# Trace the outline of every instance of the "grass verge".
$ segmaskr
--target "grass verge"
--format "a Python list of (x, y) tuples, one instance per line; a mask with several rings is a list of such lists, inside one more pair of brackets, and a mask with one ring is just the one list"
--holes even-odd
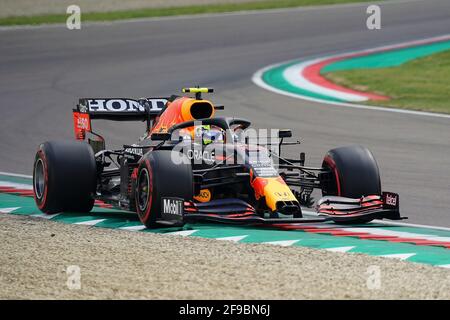
[[(92, 21), (109, 21), (129, 19), (185, 15), (215, 13), (221, 13), (252, 10), (259, 10), (281, 8), (288, 8), (304, 6), (338, 4), (349, 3), (368, 2), (371, 0), (270, 0), (265, 1), (242, 3), (207, 5), (195, 5), (178, 7), (156, 8), (146, 8), (121, 11), (101, 12), (90, 12), (81, 14), (81, 18), (83, 22)], [(17, 16), (0, 18), (0, 26), (25, 25), (31, 25), (65, 23), (68, 16), (67, 14), (50, 14), (46, 15), (24, 16)]]
[(450, 50), (442, 52), (414, 60), (397, 67), (393, 67), (376, 69), (360, 69), (348, 71), (337, 71), (324, 74), (326, 78), (337, 84), (360, 91), (371, 92), (391, 97), (389, 101), (368, 101), (367, 104), (372, 105), (445, 113), (450, 113)]

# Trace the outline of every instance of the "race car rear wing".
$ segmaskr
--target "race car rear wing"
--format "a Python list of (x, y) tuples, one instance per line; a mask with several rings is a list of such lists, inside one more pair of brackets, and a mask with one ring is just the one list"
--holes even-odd
[(156, 117), (162, 113), (167, 102), (171, 98), (158, 97), (160, 98), (144, 98), (140, 99), (118, 98), (81, 98), (73, 112), (74, 127), (76, 139), (80, 140), (84, 140), (86, 132), (92, 132), (91, 120), (96, 119), (100, 119), (118, 121), (147, 121), (147, 130), (149, 130), (152, 122)]

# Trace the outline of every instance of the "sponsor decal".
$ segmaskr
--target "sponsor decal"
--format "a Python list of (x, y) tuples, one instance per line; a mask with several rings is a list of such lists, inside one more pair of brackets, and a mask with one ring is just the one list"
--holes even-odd
[(388, 192), (383, 192), (383, 202), (387, 208), (398, 208), (399, 206), (399, 195), (394, 193)]
[(284, 198), (288, 197), (289, 195), (289, 193), (287, 192), (274, 192), (274, 193), (277, 197)]
[(279, 175), (277, 170), (273, 167), (270, 166), (266, 167), (253, 167), (256, 176), (261, 177), (276, 177)]
[(162, 198), (162, 214), (167, 215), (174, 216), (172, 215), (178, 216), (182, 216), (184, 211), (184, 200), (179, 198)]
[(90, 122), (89, 115), (85, 114), (76, 113), (75, 116), (75, 127), (81, 130), (90, 131)]
[(143, 156), (143, 148), (135, 144), (131, 145), (133, 146), (124, 149), (125, 152), (131, 154), (141, 156)]
[[(113, 98), (109, 99), (86, 99), (86, 107), (89, 112), (145, 112), (147, 106), (151, 112), (161, 112), (164, 106), (167, 101), (166, 99), (140, 99), (142, 100), (126, 99)], [(79, 105), (84, 108), (84, 103)]]
[(86, 130), (87, 132), (91, 131), (90, 119), (89, 114), (82, 113), (78, 112), (73, 112), (74, 130), (76, 139), (80, 140), (84, 140)]
[(194, 163), (198, 163), (203, 161), (206, 163), (214, 163), (215, 159), (215, 154), (214, 150), (202, 150), (194, 148), (195, 149), (191, 149), (187, 150), (186, 155), (188, 159), (193, 160), (194, 160)]
[(195, 200), (201, 202), (209, 202), (211, 199), (211, 191), (208, 189), (203, 189), (201, 190), (200, 190), (199, 194), (195, 196), (194, 197)]

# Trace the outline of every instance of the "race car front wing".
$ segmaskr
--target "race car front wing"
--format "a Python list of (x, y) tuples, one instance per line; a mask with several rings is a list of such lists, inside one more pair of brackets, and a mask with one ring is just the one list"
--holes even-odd
[(299, 223), (297, 224), (328, 222), (345, 223), (356, 223), (378, 219), (386, 219), (395, 220), (408, 219), (405, 217), (401, 217), (399, 209), (399, 195), (391, 192), (383, 192), (381, 196), (377, 195), (368, 196), (357, 199), (333, 196), (320, 199), (316, 207), (317, 216), (305, 218), (288, 218), (272, 217), (277, 215), (277, 213), (273, 214), (268, 218), (257, 213), (253, 207), (244, 201), (239, 199), (218, 199), (203, 203), (199, 203), (179, 198), (162, 198), (162, 206), (161, 218), (158, 223), (168, 226), (179, 226), (185, 223), (206, 222), (247, 225), (271, 225), (291, 223)]

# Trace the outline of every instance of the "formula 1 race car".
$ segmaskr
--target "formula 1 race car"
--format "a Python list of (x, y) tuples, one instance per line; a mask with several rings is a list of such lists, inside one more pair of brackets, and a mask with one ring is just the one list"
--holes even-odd
[[(336, 148), (326, 154), (320, 167), (305, 167), (305, 153), (299, 153), (298, 159), (289, 159), (282, 156), (282, 146), (295, 145), (300, 142), (286, 142), (292, 135), (291, 130), (271, 130), (275, 135), (263, 136), (251, 128), (249, 120), (227, 117), (215, 117), (215, 112), (224, 108), (202, 98), (201, 93), (213, 92), (212, 88), (184, 88), (183, 93), (193, 93), (196, 97), (174, 96), (167, 98), (122, 99), (114, 98), (82, 98), (73, 113), (76, 141), (50, 141), (40, 145), (35, 158), (33, 174), (34, 197), (39, 209), (48, 214), (60, 212), (90, 212), (96, 199), (124, 210), (136, 212), (145, 227), (181, 226), (185, 223), (204, 221), (243, 224), (277, 224), (333, 221), (339, 223), (364, 223), (376, 219), (400, 219), (398, 193), (382, 192), (378, 166), (371, 152), (362, 146), (355, 145)], [(93, 131), (91, 120), (104, 119), (119, 121), (146, 121), (146, 133), (138, 141), (119, 150), (106, 150), (104, 138)], [(302, 206), (315, 207), (317, 216), (303, 218)], [(315, 204), (311, 195), (314, 189), (321, 189), (322, 197)]]

